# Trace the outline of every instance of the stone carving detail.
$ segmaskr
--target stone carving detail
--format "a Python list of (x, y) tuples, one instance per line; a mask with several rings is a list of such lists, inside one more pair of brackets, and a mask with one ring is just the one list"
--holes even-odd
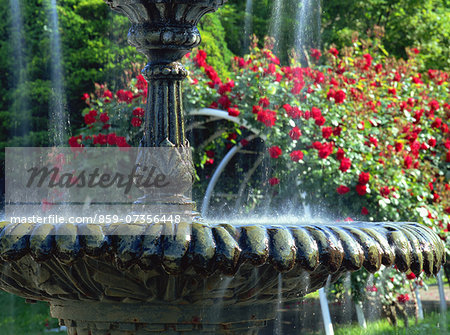
[[(53, 315), (63, 320), (84, 320), (70, 323), (74, 329), (95, 329), (93, 324), (105, 327), (104, 322), (125, 324), (130, 323), (135, 327), (178, 327), (188, 323), (194, 332), (203, 323), (207, 329), (228, 322), (235, 325), (250, 319), (240, 309), (251, 310), (257, 322), (272, 319), (275, 307), (269, 303), (278, 299), (278, 286), (281, 279), (283, 301), (291, 301), (324, 286), (329, 274), (334, 281), (345, 272), (365, 268), (371, 272), (377, 271), (381, 265), (390, 266), (395, 264), (400, 271), (412, 271), (417, 275), (423, 271), (427, 274), (436, 274), (445, 259), (445, 251), (441, 240), (429, 229), (414, 223), (384, 224), (365, 223), (329, 225), (305, 224), (293, 226), (237, 225), (221, 224), (213, 226), (199, 221), (191, 224), (181, 223), (175, 227), (170, 223), (101, 226), (97, 225), (76, 226), (69, 224), (59, 226), (24, 224), (4, 224), (0, 234), (0, 288), (28, 299), (50, 301)], [(209, 313), (219, 303), (231, 319), (219, 323), (214, 316), (218, 311)], [(148, 312), (151, 308), (157, 310), (177, 309), (176, 313), (140, 315), (139, 308)], [(125, 319), (112, 318), (105, 321), (108, 309), (121, 311)], [(105, 314), (91, 312), (97, 308)], [(93, 316), (90, 320), (86, 310)]]

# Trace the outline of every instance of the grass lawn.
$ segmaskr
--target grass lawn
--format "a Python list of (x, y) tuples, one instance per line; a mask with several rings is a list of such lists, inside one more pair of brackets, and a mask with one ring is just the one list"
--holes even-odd
[(375, 322), (369, 323), (367, 329), (363, 330), (357, 325), (336, 327), (335, 331), (335, 335), (446, 335), (450, 334), (450, 311), (447, 311), (446, 320), (441, 320), (441, 317), (439, 313), (433, 313), (425, 316), (424, 320), (419, 321), (418, 325), (414, 324), (414, 319), (410, 319), (410, 328), (404, 328), (402, 320), (399, 323), (399, 327), (395, 328), (390, 325), (387, 320), (380, 320)]
[(31, 335), (54, 334), (66, 334), (62, 332), (57, 333), (55, 332), (49, 333), (44, 331), (45, 329), (58, 327), (57, 320), (50, 317), (48, 304), (43, 302), (39, 302), (35, 304), (29, 304), (25, 303), (25, 299), (0, 291), (0, 335)]

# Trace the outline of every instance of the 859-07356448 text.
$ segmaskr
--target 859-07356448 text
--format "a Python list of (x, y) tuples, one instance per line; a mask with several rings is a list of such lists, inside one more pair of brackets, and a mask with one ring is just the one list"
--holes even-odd
[(15, 217), (9, 217), (11, 223), (25, 223), (56, 224), (61, 223), (84, 224), (92, 224), (96, 223), (101, 224), (124, 223), (163, 223), (161, 222), (179, 223), (183, 221), (183, 215), (155, 214), (156, 215), (147, 214), (130, 214), (121, 216), (113, 214), (97, 214), (90, 216), (71, 216), (57, 215), (39, 216), (35, 215), (31, 216)]

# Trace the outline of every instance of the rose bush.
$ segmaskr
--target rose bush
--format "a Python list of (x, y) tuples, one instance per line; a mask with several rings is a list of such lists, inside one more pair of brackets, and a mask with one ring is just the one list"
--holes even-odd
[[(322, 211), (334, 217), (382, 221), (390, 220), (394, 221), (409, 220), (424, 223), (446, 240), (450, 226), (450, 194), (449, 190), (450, 136), (448, 126), (450, 114), (448, 73), (432, 69), (423, 74), (416, 71), (415, 55), (421, 51), (414, 48), (409, 51), (410, 58), (405, 61), (388, 57), (377, 39), (362, 41), (355, 39), (353, 45), (342, 50), (332, 48), (323, 55), (319, 50), (312, 50), (309, 67), (301, 67), (293, 61), (289, 66), (282, 66), (271, 51), (268, 39), (264, 49), (259, 49), (255, 40), (251, 54), (233, 59), (233, 77), (224, 81), (207, 62), (207, 54), (201, 50), (188, 57), (186, 62), (191, 74), (185, 91), (187, 110), (205, 107), (222, 109), (241, 120), (266, 140), (267, 155), (272, 162), (268, 179), (277, 178), (278, 183), (270, 183), (278, 189), (272, 195), (282, 203), (286, 194), (291, 195), (295, 192), (306, 194), (305, 202), (312, 205), (319, 203)], [(137, 145), (141, 136), (147, 84), (141, 75), (130, 81), (129, 87), (114, 94), (104, 85), (96, 85), (95, 93), (82, 96), (88, 106), (82, 113), (86, 124), (68, 143), (73, 146), (86, 145)], [(216, 138), (197, 157), (197, 166), (213, 165), (220, 158), (214, 150), (217, 146), (223, 148), (222, 154), (244, 138), (245, 129), (235, 126), (227, 129), (224, 135)], [(292, 180), (299, 187), (292, 188)]]
[[(277, 178), (278, 183), (269, 183), (277, 188), (276, 197), (282, 202), (285, 194), (306, 193), (305, 202), (312, 205), (319, 203), (322, 211), (334, 217), (381, 221), (416, 221), (426, 224), (446, 241), (450, 224), (449, 169), (450, 163), (450, 137), (449, 128), (450, 106), (448, 102), (449, 84), (447, 72), (431, 69), (426, 73), (417, 73), (415, 57), (420, 51), (414, 48), (408, 51), (411, 58), (405, 61), (388, 57), (379, 40), (361, 41), (355, 39), (353, 45), (342, 50), (332, 48), (323, 55), (318, 50), (312, 50), (309, 67), (301, 67), (293, 62), (288, 66), (281, 66), (276, 56), (271, 51), (269, 42), (262, 50), (254, 43), (251, 54), (233, 61), (234, 76), (224, 81), (208, 64), (206, 53), (200, 50), (190, 58), (191, 84), (187, 91), (187, 102), (191, 108), (211, 107), (228, 111), (229, 115), (236, 116), (254, 129), (266, 140), (267, 154), (272, 161), (269, 179)], [(225, 142), (226, 138), (220, 137), (216, 142)]]
[[(186, 66), (192, 71), (185, 87), (185, 103), (188, 110), (206, 107), (224, 110), (247, 127), (227, 123), (218, 130), (214, 128), (205, 145), (197, 146), (194, 157), (198, 172), (207, 171), (207, 177), (227, 151), (235, 144), (263, 151), (270, 164), (264, 166), (266, 173), (257, 177), (251, 184), (252, 194), (260, 194), (253, 201), (276, 206), (294, 200), (297, 209), (304, 203), (311, 206), (314, 212), (339, 220), (394, 221), (418, 221), (435, 231), (447, 244), (447, 254), (450, 249), (450, 191), (449, 180), (450, 146), (449, 120), (450, 114), (448, 73), (431, 68), (424, 73), (418, 72), (416, 57), (420, 50), (413, 48), (408, 50), (409, 58), (405, 60), (390, 58), (378, 39), (362, 41), (355, 38), (352, 45), (342, 50), (331, 48), (323, 54), (318, 50), (311, 50), (308, 67), (302, 67), (292, 59), (289, 65), (283, 66), (271, 50), (270, 39), (261, 50), (254, 41), (251, 53), (243, 58), (235, 57), (232, 62), (232, 78), (220, 78), (214, 68), (208, 64), (206, 52), (199, 50), (186, 58)], [(118, 146), (137, 145), (141, 136), (146, 83), (140, 76), (132, 81), (128, 89), (112, 93), (105, 86), (97, 85), (95, 94), (86, 94), (84, 98), (88, 106), (83, 112), (86, 126), (69, 141), (72, 146), (95, 145), (109, 145)], [(375, 276), (370, 292), (381, 291), (387, 313), (391, 311), (396, 323), (395, 310), (402, 311), (402, 305), (413, 295), (406, 285), (405, 275), (388, 269)], [(221, 183), (215, 189), (231, 196), (237, 192), (236, 172), (243, 167), (238, 167), (224, 171), (231, 181)], [(264, 147), (248, 143), (249, 128), (265, 141)], [(365, 285), (367, 274), (354, 276), (353, 284)], [(243, 181), (250, 185), (250, 180)]]

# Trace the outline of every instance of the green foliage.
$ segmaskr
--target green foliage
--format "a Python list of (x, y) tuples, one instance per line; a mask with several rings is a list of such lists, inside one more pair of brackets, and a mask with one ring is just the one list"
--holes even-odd
[[(45, 334), (45, 330), (58, 327), (58, 321), (50, 316), (48, 303), (38, 302), (35, 304), (29, 304), (25, 303), (25, 299), (2, 291), (0, 293), (0, 326), (2, 335), (41, 335)], [(62, 332), (60, 333), (51, 333), (54, 334), (63, 334)]]
[[(344, 326), (336, 327), (335, 332), (336, 335), (408, 335), (412, 334), (416, 335), (420, 334), (435, 335), (440, 335), (447, 334), (450, 330), (450, 323), (442, 323), (443, 319), (440, 313), (432, 313), (425, 316), (424, 320), (419, 321), (418, 324), (414, 324), (414, 321), (411, 317), (410, 326), (406, 328), (404, 324), (400, 324), (399, 327), (393, 327), (385, 318), (374, 322), (369, 323), (367, 329), (364, 329), (357, 325)], [(444, 314), (444, 319), (448, 320), (450, 317), (450, 312), (447, 312), (446, 317)]]
[(416, 47), (420, 49), (426, 68), (450, 69), (450, 63), (450, 8), (447, 0), (428, 0), (424, 1), (416, 0), (412, 1), (406, 0), (387, 1), (381, 0), (358, 1), (354, 0), (343, 0), (339, 1), (324, 1), (322, 22), (323, 26), (323, 38), (326, 45), (333, 43), (340, 47), (347, 45), (351, 41), (354, 30), (360, 32), (364, 38), (366, 34), (376, 26), (384, 27), (385, 33), (382, 42), (390, 53), (398, 57), (406, 57), (405, 47)]
[[(53, 61), (50, 47), (49, 1), (35, 0), (21, 3), (23, 14), (23, 51), (26, 68), (19, 74), (14, 54), (12, 19), (8, 0), (0, 3), (0, 33), (7, 38), (0, 42), (0, 102), (0, 143), (1, 147), (16, 145), (44, 145), (49, 143), (47, 132), (50, 94), (51, 90), (50, 69)], [(81, 95), (92, 87), (95, 82), (109, 81), (112, 87), (123, 85), (123, 69), (132, 67), (133, 62), (142, 62), (143, 58), (134, 49), (127, 45), (126, 34), (129, 24), (126, 18), (115, 14), (100, 0), (64, 0), (58, 2), (58, 12), (63, 56), (63, 64), (68, 112), (82, 109)], [(74, 125), (80, 124), (81, 120), (79, 113), (70, 113)]]
[(213, 14), (204, 16), (200, 22), (198, 27), (202, 37), (202, 41), (201, 48), (208, 52), (212, 59), (211, 65), (217, 70), (222, 77), (226, 77), (229, 76), (229, 61), (232, 57), (232, 53), (228, 48), (226, 40), (225, 31), (219, 18), (223, 15), (222, 11), (220, 9), (218, 12)]
[[(397, 0), (393, 1), (379, 0), (360, 1), (356, 0), (334, 0), (332, 1), (322, 1), (322, 43), (327, 47), (333, 44), (339, 47), (350, 44), (355, 31), (361, 34), (361, 38), (367, 38), (374, 27), (379, 26), (383, 27), (386, 33), (382, 41), (388, 52), (397, 57), (406, 57), (405, 47), (419, 47), (426, 68), (450, 69), (450, 8), (448, 0), (431, 0), (421, 1)], [(248, 51), (242, 48), (245, 37), (242, 33), (244, 25), (246, 2), (241, 0), (230, 0), (223, 11), (221, 19), (226, 31), (226, 40), (231, 50), (235, 53), (241, 55)], [(281, 39), (279, 43), (279, 57), (286, 63), (289, 51), (294, 45), (294, 36), (298, 20), (295, 16), (301, 3), (296, 0), (284, 0), (282, 12)], [(253, 31), (260, 40), (270, 32), (274, 1), (260, 0), (253, 0)]]

